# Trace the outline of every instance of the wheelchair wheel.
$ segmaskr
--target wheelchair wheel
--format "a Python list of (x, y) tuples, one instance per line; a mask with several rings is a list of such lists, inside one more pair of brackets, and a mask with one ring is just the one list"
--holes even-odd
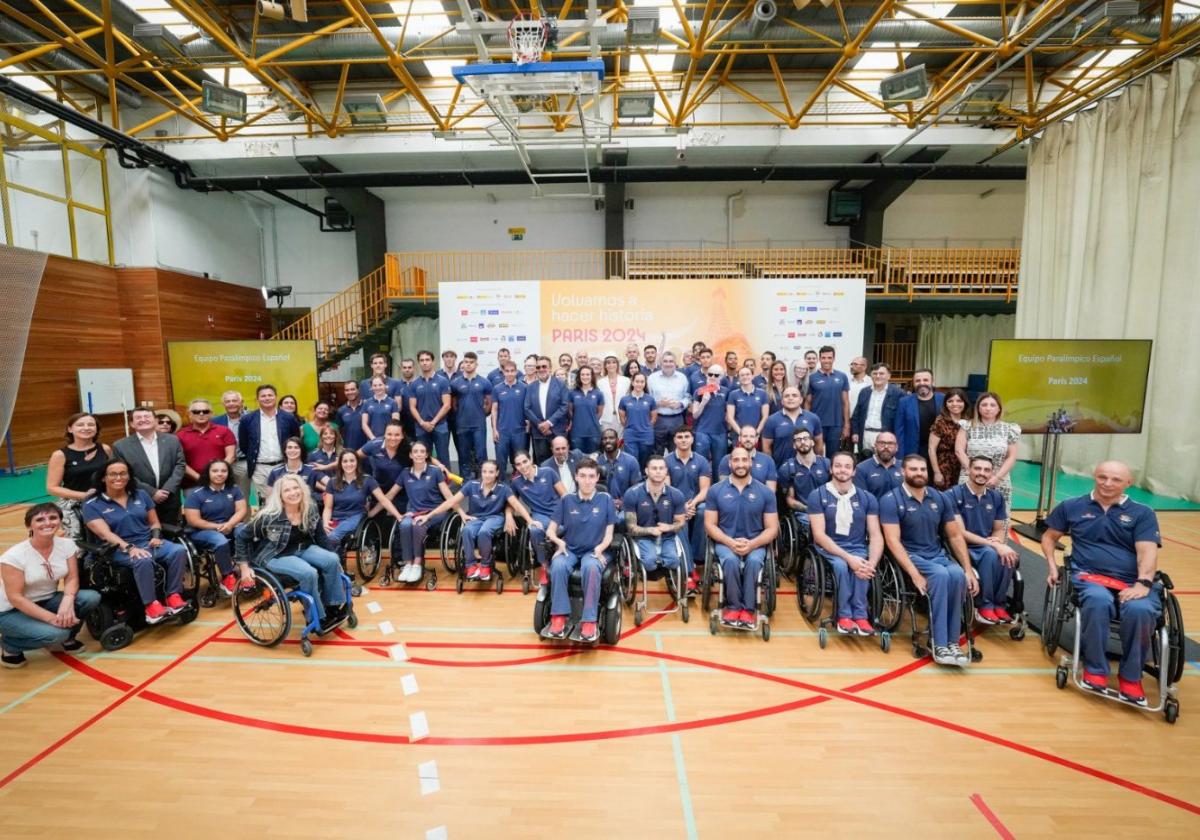
[(778, 564), (782, 575), (791, 575), (794, 571), (793, 567), (795, 559), (794, 553), (795, 543), (795, 521), (790, 517), (780, 517), (780, 525), (775, 544), (775, 554), (778, 559)]
[(117, 651), (127, 646), (133, 641), (133, 631), (127, 624), (120, 622), (107, 627), (100, 635), (99, 641), (104, 651)]
[(1060, 635), (1064, 621), (1063, 614), (1067, 583), (1066, 571), (1063, 567), (1059, 567), (1059, 583), (1055, 586), (1047, 586), (1043, 601), (1041, 634), (1042, 640), (1042, 646), (1048, 656), (1052, 658), (1058, 649)]
[(768, 617), (774, 614), (776, 606), (776, 597), (780, 576), (774, 553), (769, 549), (764, 561), (763, 574), (763, 610)]
[(85, 623), (89, 632), (93, 639), (99, 642), (104, 632), (115, 623), (114, 611), (110, 605), (101, 600), (99, 604), (87, 615)]
[(198, 617), (199, 609), (198, 591), (200, 583), (197, 571), (197, 563), (195, 555), (189, 550), (185, 561), (181, 589), (181, 594), (188, 606), (181, 612), (177, 614), (177, 622), (181, 625), (189, 624)]
[(800, 557), (796, 580), (796, 596), (800, 612), (810, 622), (816, 621), (821, 613), (825, 587), (825, 575), (824, 562), (813, 549), (807, 549)]
[(550, 622), (551, 614), (551, 601), (548, 591), (545, 598), (540, 600), (535, 601), (535, 605), (533, 617), (533, 627), (536, 634), (540, 634), (544, 627)]
[(702, 611), (706, 613), (710, 612), (712, 608), (713, 594), (716, 587), (716, 566), (717, 560), (714, 552), (709, 552), (706, 557), (701, 583), (701, 601)]
[(602, 632), (602, 641), (607, 645), (616, 645), (619, 640), (622, 622), (622, 606), (619, 600), (611, 607), (605, 608), (604, 618)]
[(456, 553), (451, 550), (451, 546), (456, 546), (460, 542), (459, 535), (463, 524), (462, 519), (459, 515), (453, 514), (443, 523), (440, 534), (440, 555), (443, 566), (448, 573), (457, 573)]
[(876, 623), (881, 631), (890, 635), (896, 630), (903, 618), (903, 607), (902, 586), (898, 569), (894, 563), (888, 560), (881, 560), (877, 567), (875, 577), (870, 581), (869, 596)]
[(614, 559), (617, 564), (616, 579), (620, 592), (620, 601), (626, 606), (632, 606), (635, 600), (636, 594), (633, 565), (635, 561), (635, 553), (632, 542), (627, 536), (622, 536), (619, 540), (614, 552)]
[(1172, 698), (1167, 700), (1164, 706), (1164, 715), (1165, 719), (1168, 724), (1173, 724), (1177, 721), (1179, 713), (1179, 702)]
[(358, 573), (363, 583), (369, 583), (378, 572), (382, 558), (383, 536), (379, 524), (374, 520), (368, 520), (363, 526), (356, 550), (356, 564)]
[[(1186, 662), (1184, 626), (1178, 599), (1169, 591), (1165, 591), (1163, 619), (1168, 635), (1168, 642), (1169, 660), (1166, 671), (1168, 684), (1173, 685), (1180, 681), (1184, 673)], [(1153, 650), (1158, 650), (1156, 645)]]
[(285, 589), (274, 576), (264, 570), (253, 569), (255, 584), (248, 588), (236, 587), (232, 601), (236, 621), (243, 634), (255, 644), (266, 647), (273, 647), (283, 641), (291, 631), (292, 621), (292, 610)]

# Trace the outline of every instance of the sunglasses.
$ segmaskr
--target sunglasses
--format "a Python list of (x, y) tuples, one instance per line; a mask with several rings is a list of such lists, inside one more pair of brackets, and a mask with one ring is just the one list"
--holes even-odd
[(205, 415), (212, 414), (212, 409), (193, 409), (189, 412), (194, 415)]
[(707, 378), (720, 378), (721, 374), (717, 374), (710, 373), (706, 375), (709, 377)]

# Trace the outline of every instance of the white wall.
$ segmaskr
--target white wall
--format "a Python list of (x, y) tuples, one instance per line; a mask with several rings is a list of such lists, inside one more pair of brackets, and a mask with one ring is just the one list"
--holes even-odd
[[(320, 221), (316, 216), (282, 203), (277, 203), (273, 209), (275, 223), (278, 284), (292, 286), (294, 295), (285, 302), (288, 306), (315, 307), (359, 279), (354, 232), (326, 233), (320, 232)], [(313, 207), (321, 208), (323, 191), (291, 194)]]
[(916, 183), (888, 208), (884, 223), (884, 243), (903, 247), (1016, 247), (1020, 245), (1024, 215), (1025, 181), (924, 181)]

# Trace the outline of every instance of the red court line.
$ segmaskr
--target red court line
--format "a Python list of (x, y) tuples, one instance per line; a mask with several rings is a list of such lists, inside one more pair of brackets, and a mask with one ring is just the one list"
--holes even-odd
[(1163, 540), (1189, 548), (1196, 551), (1200, 551), (1200, 547), (1191, 544), (1180, 540), (1165, 536), (1161, 536)]
[[(231, 621), (200, 642), (138, 685), (131, 688), (123, 695), (25, 762), (0, 780), (0, 790), (6, 786), (104, 718), (127, 701), (141, 692), (149, 685), (168, 673), (205, 646), (214, 637), (228, 629), (235, 623)], [(107, 684), (113, 684), (107, 680), (101, 680)]]
[(992, 826), (1003, 840), (1015, 840), (1015, 836), (1011, 833), (1003, 823), (987, 805), (983, 800), (981, 795), (977, 793), (971, 796), (970, 800)]

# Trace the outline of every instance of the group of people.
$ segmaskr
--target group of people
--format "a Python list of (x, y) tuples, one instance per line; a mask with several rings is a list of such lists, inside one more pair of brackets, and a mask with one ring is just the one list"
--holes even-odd
[[(630, 344), (624, 356), (529, 355), (520, 371), (507, 349), (498, 352), (496, 369), (481, 375), (476, 354), (445, 351), (436, 370), (432, 351), (401, 361), (399, 378), (390, 377), (391, 357), (375, 354), (367, 380), (345, 383), (343, 405), (318, 402), (307, 419), (266, 383), (255, 390), (256, 409), (247, 411), (239, 392), (223, 394), (221, 415), (203, 398), (188, 404), (188, 424), (170, 433), (152, 408), (132, 411), (133, 433), (110, 446), (100, 442), (100, 421), (86, 412), (68, 418), (65, 445), (50, 457), (46, 487), (56, 501), (29, 509), (30, 539), (1, 558), (0, 624), (6, 665), (23, 663), (22, 651), (54, 641), (76, 650), (78, 621), (97, 601), (80, 586), (73, 541), (84, 536), (112, 544), (117, 562), (131, 567), (151, 625), (182, 609), (183, 546), (163, 537), (163, 525), (186, 527), (194, 543), (214, 553), (224, 595), (251, 578), (252, 564), (289, 574), (314, 597), (323, 621), (336, 622), (344, 612), (337, 547), (366, 518), (385, 513), (394, 521), (401, 584), (422, 580), (426, 537), (455, 509), (463, 516), (462, 545), (468, 579), (490, 580), (497, 534), (526, 525), (551, 600), (550, 637), (566, 636), (571, 609), (566, 584), (577, 567), (584, 580), (580, 638), (595, 640), (601, 576), (616, 529), (627, 530), (646, 569), (685, 567), (688, 593), (697, 587), (706, 544), (711, 544), (724, 584), (723, 623), (750, 628), (758, 618), (757, 582), (782, 514), (794, 516), (837, 577), (836, 629), (843, 634), (872, 635), (866, 591), (886, 550), (929, 599), (933, 658), (942, 665), (966, 664), (958, 642), (965, 593), (979, 594), (978, 620), (988, 625), (1010, 622), (1005, 600), (1018, 555), (1005, 541), (1019, 428), (1002, 420), (1002, 398), (988, 391), (971, 401), (963, 390), (935, 391), (932, 371), (915, 371), (910, 393), (891, 383), (890, 367), (858, 357), (841, 373), (833, 347), (820, 347), (789, 366), (769, 352), (742, 360), (697, 342), (683, 354)], [(1076, 560), (1130, 583), (1147, 577), (1152, 512), (1125, 498), (1129, 470), (1102, 464), (1092, 498), (1061, 505), (1050, 525), (1064, 534), (1108, 520), (1109, 509), (1132, 510), (1137, 529), (1114, 524), (1097, 535), (1094, 556), (1076, 540)], [(1132, 695), (1139, 645), (1132, 644), (1120, 689)], [(1108, 674), (1085, 632), (1089, 673)], [(157, 591), (153, 563), (165, 567), (164, 591)], [(461, 477), (449, 472), (452, 433)], [(260, 508), (251, 516), (251, 488)]]

